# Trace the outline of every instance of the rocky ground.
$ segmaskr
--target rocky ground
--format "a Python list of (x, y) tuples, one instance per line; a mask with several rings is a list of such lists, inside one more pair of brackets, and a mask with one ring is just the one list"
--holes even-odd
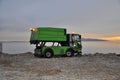
[(32, 53), (28, 52), (29, 53), (15, 54), (0, 54), (0, 80), (120, 80), (120, 55), (112, 54), (100, 54), (100, 53), (84, 55), (81, 57), (56, 57), (48, 59), (46, 58), (38, 58), (34, 57)]

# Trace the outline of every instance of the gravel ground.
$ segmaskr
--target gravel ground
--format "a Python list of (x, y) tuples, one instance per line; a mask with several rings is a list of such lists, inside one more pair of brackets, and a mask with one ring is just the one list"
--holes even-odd
[(0, 80), (120, 80), (120, 55), (112, 54), (99, 54), (101, 53), (93, 54), (84, 55), (81, 57), (56, 57), (48, 59), (46, 58), (38, 58), (34, 57), (32, 53), (28, 52), (29, 53), (15, 54), (0, 54)]

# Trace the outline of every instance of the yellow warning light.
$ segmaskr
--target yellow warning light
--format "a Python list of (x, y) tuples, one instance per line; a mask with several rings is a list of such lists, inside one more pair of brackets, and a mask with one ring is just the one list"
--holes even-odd
[(30, 28), (30, 31), (35, 32), (37, 31), (37, 28)]
[(32, 31), (35, 32), (36, 30), (37, 29), (33, 28)]

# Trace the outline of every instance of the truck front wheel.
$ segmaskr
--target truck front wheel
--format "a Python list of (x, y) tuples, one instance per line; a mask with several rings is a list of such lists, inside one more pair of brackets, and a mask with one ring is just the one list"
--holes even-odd
[(74, 54), (72, 49), (68, 49), (66, 52), (66, 56), (68, 57), (72, 57)]
[(44, 53), (44, 57), (49, 58), (53, 57), (53, 51), (50, 49), (46, 49)]

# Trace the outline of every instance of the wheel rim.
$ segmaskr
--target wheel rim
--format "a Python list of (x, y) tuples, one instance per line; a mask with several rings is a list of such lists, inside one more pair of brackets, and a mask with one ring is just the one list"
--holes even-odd
[(73, 54), (70, 52), (71, 51), (67, 52), (67, 56), (71, 56)]
[(46, 52), (46, 57), (51, 57), (51, 53), (50, 52)]

